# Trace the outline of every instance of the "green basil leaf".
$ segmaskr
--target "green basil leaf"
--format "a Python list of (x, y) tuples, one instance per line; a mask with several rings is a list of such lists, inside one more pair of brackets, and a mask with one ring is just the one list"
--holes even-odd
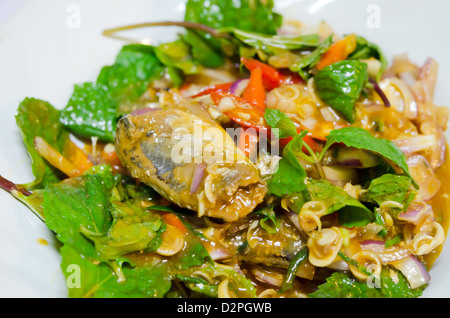
[(318, 95), (323, 101), (334, 109), (344, 117), (348, 122), (353, 123), (356, 118), (355, 104), (368, 80), (368, 75), (367, 64), (356, 60), (346, 60), (334, 63), (318, 71), (314, 78), (314, 84)]
[(298, 134), (294, 136), (292, 140), (287, 144), (283, 150), (283, 158), (286, 158), (296, 169), (300, 170), (304, 169), (300, 162), (298, 158), (304, 156), (303, 149), (303, 138), (307, 135), (308, 131), (304, 130), (305, 131), (302, 131)]
[(326, 283), (324, 283), (319, 286), (318, 290), (308, 295), (310, 299), (311, 298), (382, 298), (382, 295), (380, 289), (374, 288), (370, 288), (366, 282), (360, 282), (351, 276), (347, 273), (341, 272), (334, 272), (331, 276), (327, 278)]

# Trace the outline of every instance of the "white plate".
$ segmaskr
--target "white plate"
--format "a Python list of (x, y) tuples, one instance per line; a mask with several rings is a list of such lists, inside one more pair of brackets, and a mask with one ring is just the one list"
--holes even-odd
[[(79, 0), (75, 1), (59, 0), (28, 0), (17, 10), (16, 0), (0, 0), (0, 9), (11, 14), (7, 20), (0, 21), (0, 174), (18, 183), (24, 183), (32, 180), (30, 161), (21, 140), (14, 118), (18, 104), (25, 96), (45, 99), (58, 108), (63, 108), (72, 92), (74, 84), (95, 80), (102, 65), (111, 64), (123, 43), (101, 36), (102, 29), (144, 21), (179, 20), (183, 18), (184, 0)], [(380, 45), (388, 57), (407, 52), (413, 61), (422, 64), (429, 55), (441, 64), (435, 99), (437, 105), (450, 105), (450, 90), (444, 88), (450, 81), (450, 61), (448, 57), (449, 50), (450, 20), (446, 15), (450, 8), (450, 2), (443, 0), (428, 1), (420, 0), (409, 1), (395, 0), (275, 0), (278, 9), (286, 18), (301, 20), (309, 24), (325, 20), (340, 34), (355, 32)], [(0, 297), (67, 297), (64, 277), (60, 268), (60, 257), (55, 247), (55, 240), (44, 224), (25, 207), (4, 191), (0, 191), (1, 212), (0, 231)], [(450, 249), (446, 243), (442, 254), (431, 271), (432, 280), (430, 286), (425, 290), (424, 297), (450, 297)], [(147, 29), (138, 35), (157, 41), (173, 37), (177, 29)], [(42, 237), (50, 243), (46, 246), (37, 242)]]

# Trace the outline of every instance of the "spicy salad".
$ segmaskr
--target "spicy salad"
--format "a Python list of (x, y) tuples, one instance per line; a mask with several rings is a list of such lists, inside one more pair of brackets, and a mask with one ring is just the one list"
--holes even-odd
[[(420, 297), (432, 278), (429, 272), (445, 241), (449, 220), (446, 179), (450, 176), (445, 135), (449, 108), (435, 105), (432, 101), (439, 67), (432, 57), (418, 66), (405, 55), (397, 56), (390, 63), (378, 45), (355, 33), (338, 36), (325, 22), (312, 29), (296, 21), (286, 21), (274, 9), (273, 1), (187, 0), (184, 21), (152, 22), (105, 30), (104, 35), (123, 40), (122, 32), (137, 28), (176, 26), (181, 30), (174, 41), (153, 45), (126, 42), (113, 63), (100, 69), (96, 81), (77, 84), (66, 106), (59, 110), (42, 99), (26, 98), (18, 106), (16, 122), (31, 160), (34, 182), (17, 184), (0, 176), (0, 186), (32, 211), (53, 232), (60, 243), (61, 269), (69, 280), (78, 280), (77, 288), (68, 287), (69, 297), (170, 297), (259, 298)], [(72, 276), (74, 264), (82, 277)]]

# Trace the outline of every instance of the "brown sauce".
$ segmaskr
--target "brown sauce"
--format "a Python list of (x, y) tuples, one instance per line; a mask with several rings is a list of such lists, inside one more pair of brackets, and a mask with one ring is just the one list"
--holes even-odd
[[(437, 169), (436, 175), (441, 182), (441, 186), (438, 192), (435, 196), (430, 202), (433, 208), (434, 215), (437, 222), (441, 224), (444, 229), (446, 237), (448, 236), (448, 231), (450, 223), (450, 161), (449, 155), (450, 153), (447, 149), (446, 160), (442, 166)], [(443, 244), (442, 244), (432, 252), (423, 257), (428, 267), (431, 267), (441, 253), (443, 248)]]

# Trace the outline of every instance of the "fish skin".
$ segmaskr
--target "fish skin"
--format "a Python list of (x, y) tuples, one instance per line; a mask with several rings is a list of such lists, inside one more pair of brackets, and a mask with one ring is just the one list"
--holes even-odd
[[(264, 199), (267, 189), (265, 182), (261, 179), (260, 172), (256, 167), (235, 145), (232, 139), (223, 128), (202, 111), (201, 106), (187, 100), (177, 102), (177, 106), (151, 111), (137, 116), (125, 115), (118, 121), (115, 143), (118, 155), (122, 163), (129, 171), (131, 175), (152, 188), (165, 198), (181, 207), (196, 211), (201, 215), (223, 219), (228, 222), (235, 221), (246, 216)], [(223, 146), (221, 156), (229, 160), (226, 153), (233, 152), (232, 162), (227, 161), (217, 162), (205, 162), (204, 157), (201, 163), (206, 165), (203, 179), (196, 193), (191, 194), (191, 183), (195, 168), (198, 163), (198, 158), (195, 147), (191, 150), (193, 154), (191, 160), (174, 160), (173, 153), (174, 147), (178, 146), (183, 132), (194, 138), (194, 123), (201, 123), (203, 131), (213, 128), (223, 140)], [(202, 154), (207, 145), (215, 142), (202, 138), (201, 145)], [(210, 192), (205, 186), (211, 185)], [(207, 185), (206, 180), (211, 180)]]

